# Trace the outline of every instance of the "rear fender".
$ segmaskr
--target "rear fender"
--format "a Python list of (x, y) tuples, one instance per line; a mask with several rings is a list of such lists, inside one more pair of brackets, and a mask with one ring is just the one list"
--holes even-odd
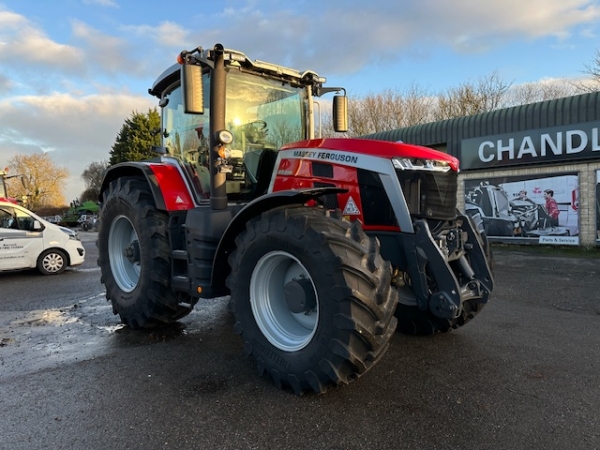
[(151, 190), (157, 209), (171, 212), (188, 210), (196, 206), (192, 193), (178, 166), (174, 164), (166, 164), (162, 162), (126, 162), (117, 164), (109, 167), (105, 173), (102, 183), (100, 201), (102, 201), (102, 194), (108, 187), (111, 182), (120, 178), (127, 177), (138, 177), (146, 179)]

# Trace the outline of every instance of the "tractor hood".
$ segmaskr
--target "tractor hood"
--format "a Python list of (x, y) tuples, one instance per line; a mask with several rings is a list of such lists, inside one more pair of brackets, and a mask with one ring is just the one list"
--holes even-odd
[(455, 172), (459, 172), (459, 162), (457, 158), (442, 152), (426, 147), (398, 142), (385, 141), (365, 139), (331, 138), (301, 141), (284, 145), (280, 150), (299, 149), (303, 148), (340, 151), (361, 154), (389, 159), (400, 158), (427, 160), (442, 162), (446, 163)]

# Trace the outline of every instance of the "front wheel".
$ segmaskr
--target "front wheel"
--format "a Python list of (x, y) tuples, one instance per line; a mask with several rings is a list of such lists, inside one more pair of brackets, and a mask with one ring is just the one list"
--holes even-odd
[(38, 270), (44, 275), (54, 275), (62, 273), (66, 269), (67, 265), (67, 258), (64, 252), (60, 250), (54, 249), (49, 249), (44, 252), (40, 255), (38, 259), (37, 266)]
[(231, 308), (235, 317), (235, 330), (243, 339), (245, 352), (255, 359), (260, 374), (267, 373), (280, 388), (290, 387), (299, 395), (308, 389), (321, 394), (329, 384), (344, 385), (356, 379), (370, 369), (386, 350), (396, 327), (394, 312), (398, 299), (396, 289), (391, 286), (391, 266), (379, 256), (379, 242), (366, 236), (358, 223), (351, 224), (336, 213), (331, 214), (321, 209), (299, 207), (269, 211), (247, 223), (246, 228), (236, 239), (236, 248), (229, 258), (231, 273), (226, 282), (231, 292)]

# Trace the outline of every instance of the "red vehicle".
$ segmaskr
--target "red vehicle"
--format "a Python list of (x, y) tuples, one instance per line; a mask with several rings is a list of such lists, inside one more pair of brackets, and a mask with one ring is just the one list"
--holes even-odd
[(6, 179), (8, 179), (13, 177), (15, 176), (7, 176), (8, 170), (8, 168), (3, 169), (5, 170), (0, 170), (0, 201), (4, 201), (11, 202), (16, 204), (17, 202), (16, 198), (8, 197), (8, 192), (6, 183)]
[(489, 299), (493, 286), (486, 240), (469, 217), (456, 211), (458, 162), (454, 157), (420, 146), (361, 139), (315, 139), (313, 98), (332, 92), (334, 128), (338, 132), (347, 131), (347, 100), (341, 88), (324, 87), (325, 80), (312, 71), (301, 72), (269, 63), (250, 60), (245, 54), (217, 45), (213, 48), (181, 52), (180, 63), (167, 69), (149, 90), (162, 107), (162, 146), (152, 161), (121, 163), (108, 168), (102, 185), (99, 238), (99, 263), (107, 295), (115, 313), (132, 328), (147, 328), (174, 321), (189, 313), (197, 301), (229, 295), (237, 332), (243, 341), (245, 354), (253, 356), (260, 373), (267, 373), (277, 385), (301, 393), (307, 390), (322, 393), (331, 385), (344, 385), (363, 375), (383, 355), (397, 326), (400, 331), (412, 334), (442, 333), (463, 325), (480, 312)]

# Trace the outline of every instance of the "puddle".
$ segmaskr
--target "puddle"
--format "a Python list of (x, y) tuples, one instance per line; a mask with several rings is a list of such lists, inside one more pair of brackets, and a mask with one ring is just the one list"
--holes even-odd
[(115, 325), (109, 326), (96, 326), (96, 328), (102, 331), (110, 333), (114, 333), (126, 327), (123, 323)]
[[(0, 379), (20, 374), (29, 373), (70, 363), (92, 359), (117, 351), (121, 348), (149, 345), (173, 341), (181, 338), (202, 341), (202, 335), (216, 329), (231, 327), (228, 305), (229, 297), (206, 300), (201, 300), (189, 315), (177, 322), (148, 330), (133, 330), (121, 323), (119, 317), (113, 314), (111, 303), (106, 301), (104, 292), (78, 299), (71, 307), (30, 311), (4, 312), (0, 317)], [(221, 389), (221, 384), (210, 381), (198, 389)]]
[(78, 322), (77, 318), (73, 317), (66, 313), (61, 309), (54, 310), (39, 310), (30, 312), (22, 319), (15, 320), (9, 325), (16, 326), (62, 326), (68, 324)]

